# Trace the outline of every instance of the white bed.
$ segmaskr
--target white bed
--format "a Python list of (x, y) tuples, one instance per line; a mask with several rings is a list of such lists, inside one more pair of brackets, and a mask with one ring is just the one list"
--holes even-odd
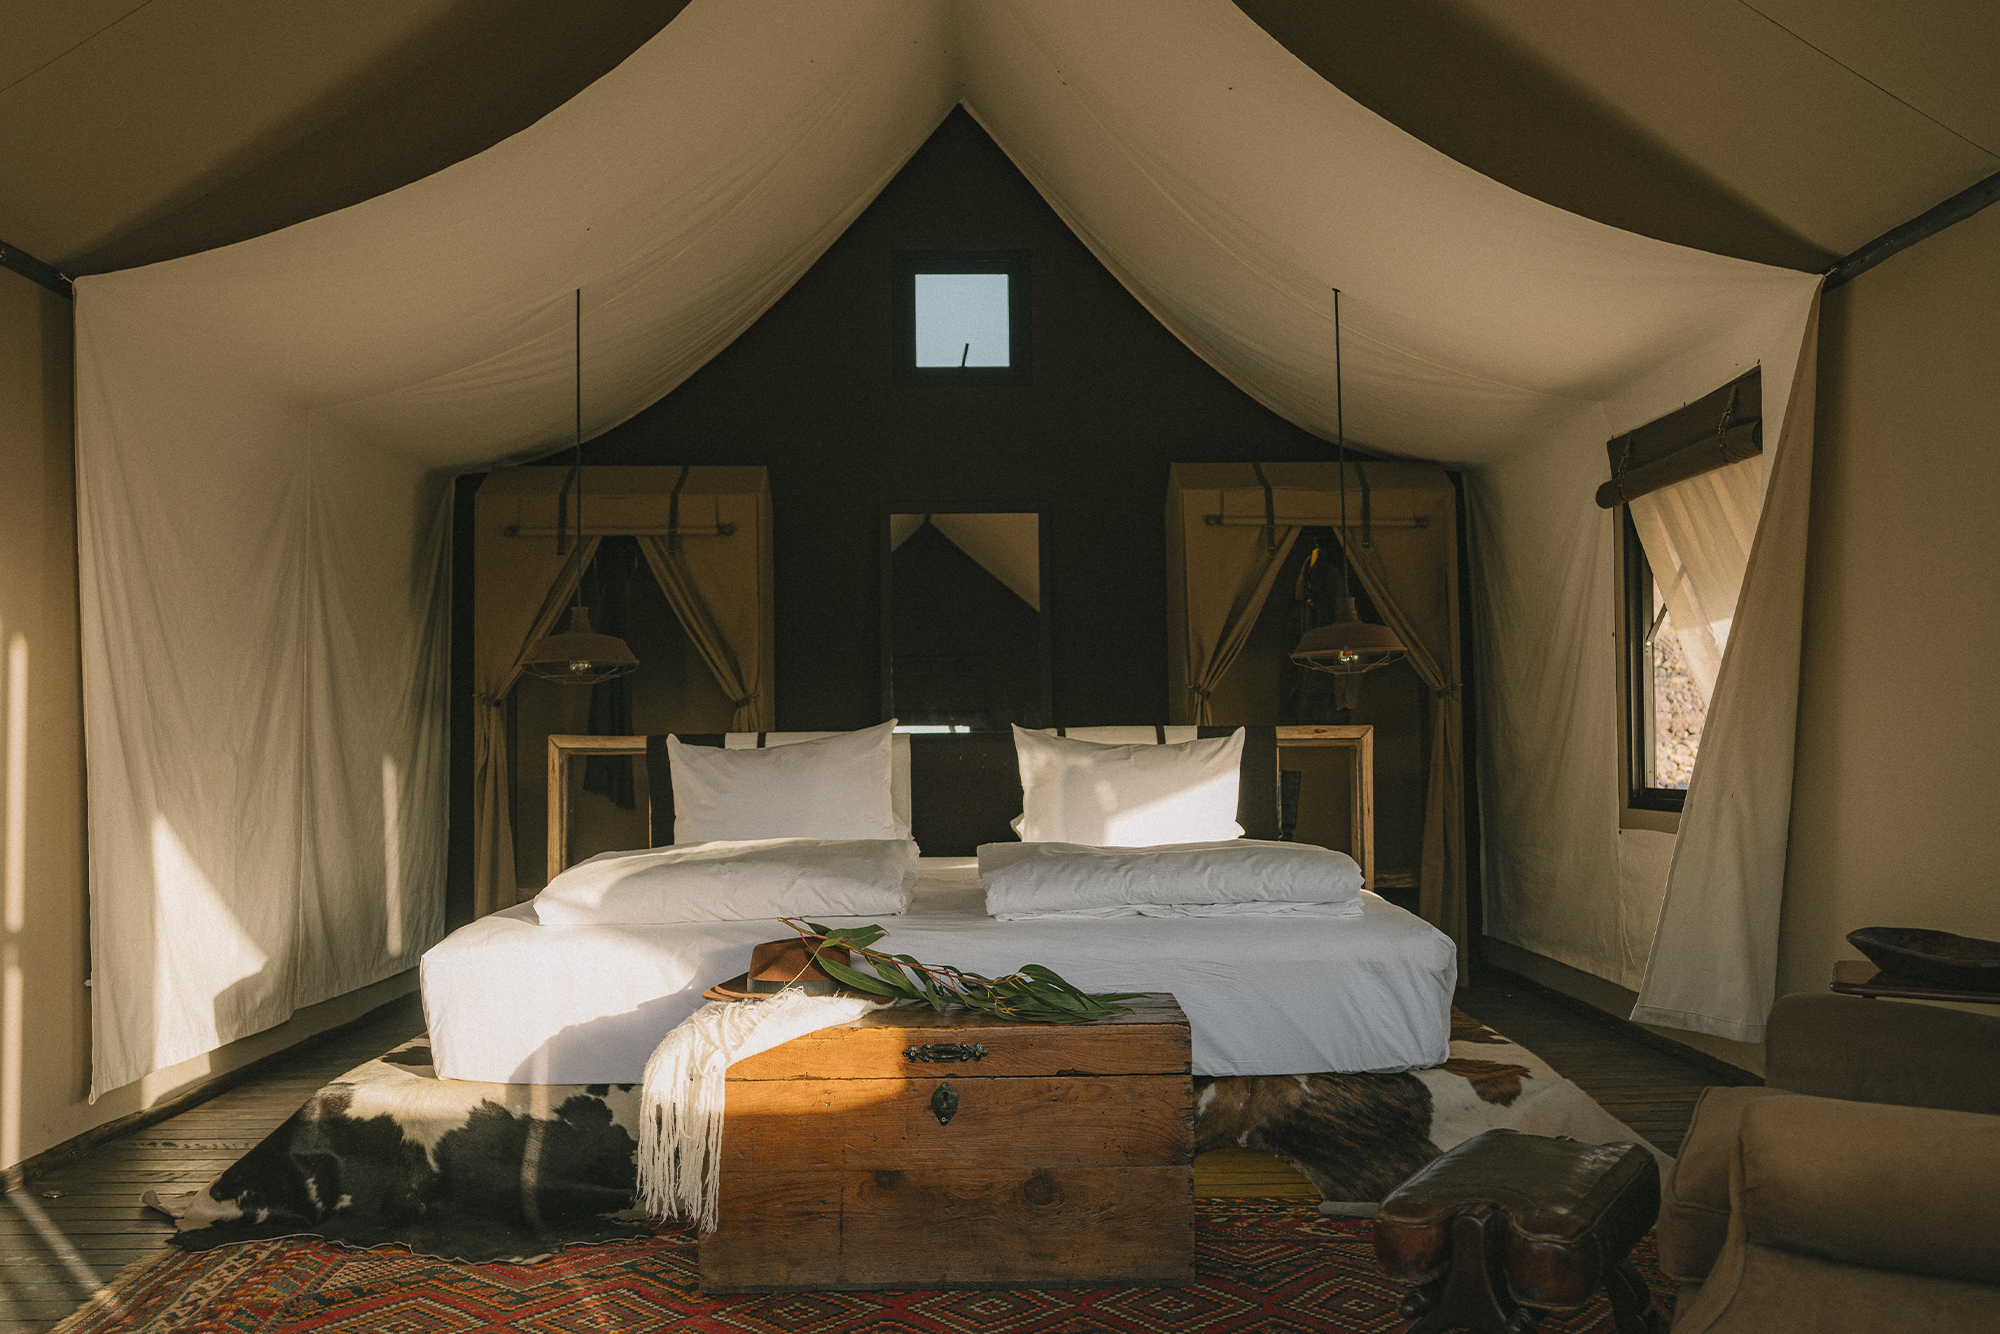
[[(974, 858), (922, 858), (915, 896), (905, 915), (874, 919), (890, 929), (880, 948), (995, 976), (1028, 963), (1043, 963), (1087, 991), (1172, 991), (1192, 1023), (1194, 1073), (1211, 1076), (1398, 1071), (1442, 1063), (1448, 1056), (1449, 1009), (1456, 980), (1456, 953), (1448, 936), (1371, 893), (1360, 918), (1122, 918), (1100, 921), (998, 921), (987, 916)], [(648, 1057), (665, 1033), (700, 1005), (703, 988), (742, 971), (754, 944), (786, 933), (772, 920), (652, 926), (544, 926), (524, 903), (462, 927), (423, 956), (423, 993), (437, 1073), (447, 1079), (547, 1085), (638, 1082)], [(828, 925), (857, 924), (861, 919), (828, 919)]]

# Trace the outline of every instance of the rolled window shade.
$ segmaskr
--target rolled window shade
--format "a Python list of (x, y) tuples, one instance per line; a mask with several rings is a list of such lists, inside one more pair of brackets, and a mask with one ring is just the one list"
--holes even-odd
[(1607, 509), (1762, 453), (1761, 370), (1753, 368), (1750, 372), (1666, 416), (1607, 442), (1612, 477), (1596, 491), (1597, 505)]

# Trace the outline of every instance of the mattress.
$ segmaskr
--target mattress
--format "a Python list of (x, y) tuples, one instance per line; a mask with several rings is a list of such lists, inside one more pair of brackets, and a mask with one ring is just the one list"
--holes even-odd
[[(1442, 1063), (1448, 1056), (1449, 1011), (1456, 980), (1456, 953), (1449, 938), (1413, 915), (1368, 892), (1360, 918), (1123, 918), (1087, 921), (999, 921), (987, 916), (974, 858), (922, 858), (912, 906), (899, 917), (826, 920), (832, 927), (874, 920), (890, 929), (877, 948), (992, 976), (1040, 962), (1087, 991), (1169, 991), (1192, 1023), (1194, 1073), (1210, 1076), (1399, 1071)], [(489, 915), (452, 933), (422, 957), (422, 989), (435, 1066), (441, 1078), (509, 1083), (579, 1084), (636, 1082), (662, 1036), (701, 1005), (700, 991), (744, 970), (752, 945), (787, 933), (775, 920), (668, 925), (544, 926), (529, 903)]]

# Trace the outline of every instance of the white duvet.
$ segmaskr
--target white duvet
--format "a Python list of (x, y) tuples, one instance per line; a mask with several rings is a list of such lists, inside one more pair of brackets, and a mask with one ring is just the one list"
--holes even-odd
[(1058, 842), (995, 842), (978, 847), (978, 875), (984, 886), (986, 912), (1002, 921), (1062, 918), (1257, 916), (1301, 916), (1352, 917), (1361, 915), (1362, 871), (1348, 854), (1308, 844), (1235, 838), (1230, 840), (1132, 847), (1092, 846)]
[(601, 853), (561, 872), (532, 900), (538, 920), (544, 925), (671, 924), (772, 918), (901, 914), (907, 906), (916, 881), (917, 847), (910, 839), (850, 839), (774, 838), (694, 842), (644, 850)]
[[(1040, 962), (1087, 991), (1172, 991), (1192, 1023), (1194, 1073), (1217, 1076), (1349, 1071), (1389, 1072), (1445, 1061), (1457, 960), (1450, 939), (1404, 910), (1363, 892), (1361, 916), (1344, 920), (1289, 916), (1191, 918), (1130, 916), (1101, 920), (998, 921), (988, 916), (975, 862), (969, 858), (923, 858), (911, 904), (901, 917), (822, 919), (832, 926), (878, 920), (890, 930), (878, 948), (992, 975)], [(462, 927), (423, 956), (424, 1000), (437, 1070), (443, 1078), (541, 1084), (635, 1083), (663, 1034), (699, 1007), (703, 988), (744, 971), (752, 945), (787, 934), (774, 919), (667, 925), (544, 926), (526, 903)]]

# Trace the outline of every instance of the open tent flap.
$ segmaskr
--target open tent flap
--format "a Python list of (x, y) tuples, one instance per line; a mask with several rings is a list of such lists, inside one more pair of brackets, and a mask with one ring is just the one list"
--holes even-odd
[[(565, 628), (567, 607), (603, 535), (633, 534), (672, 611), (735, 709), (733, 731), (770, 731), (775, 724), (772, 516), (766, 470), (761, 467), (585, 467), (578, 471), (584, 497), (583, 538), (577, 541), (577, 487), (568, 468), (532, 467), (496, 470), (483, 481), (475, 497), (474, 673), (476, 694), (474, 791), (475, 912), (481, 915), (516, 902), (506, 739), (506, 699), (521, 674), (521, 656), (539, 637)], [(558, 528), (569, 533), (568, 550), (558, 551)]]
[[(656, 37), (570, 102), (484, 153), (368, 202), (214, 252), (77, 282), (78, 437), (93, 878), (98, 887), (96, 1082), (106, 1088), (280, 1018), (304, 984), (288, 980), (318, 944), (289, 934), (308, 881), (296, 849), (322, 785), (299, 756), (348, 753), (344, 819), (360, 820), (363, 762), (383, 782), (369, 723), (308, 701), (328, 615), (376, 605), (393, 566), (405, 608), (439, 606), (414, 516), (436, 515), (437, 475), (549, 450), (574, 432), (575, 297), (582, 290), (583, 434), (597, 435), (661, 397), (733, 340), (805, 272), (961, 100), (1096, 256), (1177, 336), (1240, 387), (1302, 428), (1332, 439), (1338, 415), (1332, 289), (1342, 290), (1345, 427), (1371, 450), (1470, 468), (1494, 707), (1485, 754), (1510, 795), (1488, 806), (1490, 923), (1519, 944), (1611, 974), (1622, 951), (1585, 910), (1617, 874), (1608, 520), (1591, 503), (1605, 441), (1763, 362), (1767, 404), (1788, 401), (1772, 370), (1794, 366), (1814, 279), (1622, 234), (1515, 193), (1428, 148), (1329, 86), (1225, 0), (695, 0)], [(219, 999), (206, 972), (182, 979), (153, 950), (156, 893), (154, 830), (162, 814), (194, 871), (174, 883), (259, 886), (214, 894), (245, 935)], [(319, 502), (354, 477), (374, 521), (410, 526), (370, 551), (320, 561)], [(430, 791), (420, 757), (442, 753), (442, 711), (412, 706), (381, 725), (404, 792)], [(398, 688), (427, 677), (441, 629), (413, 610), (401, 636)], [(255, 816), (226, 796), (171, 800), (163, 783), (187, 792), (255, 791)], [(404, 875), (405, 906), (437, 892), (433, 877)], [(351, 844), (373, 864), (381, 840), (363, 831)], [(428, 833), (398, 843), (405, 859), (430, 846)], [(1567, 852), (1581, 825), (1594, 852)]]
[(895, 551), (927, 521), (951, 543), (1038, 612), (1041, 608), (1041, 515), (1035, 511), (998, 512), (902, 513), (889, 515), (890, 550)]

